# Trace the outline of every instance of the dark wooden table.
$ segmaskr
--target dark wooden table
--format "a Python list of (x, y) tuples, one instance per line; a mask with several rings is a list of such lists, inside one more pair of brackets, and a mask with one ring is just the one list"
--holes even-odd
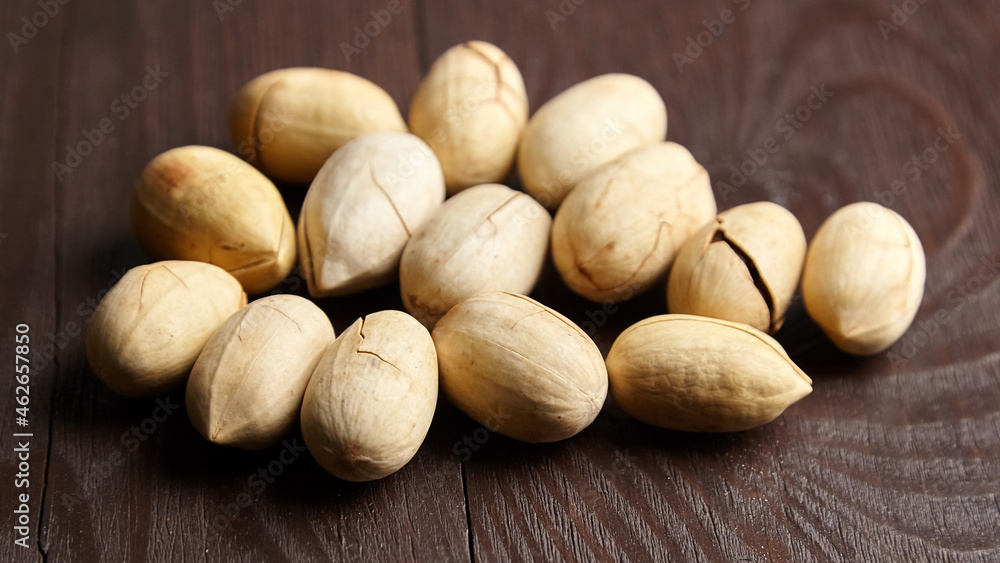
[[(0, 27), (11, 44), (0, 47), (0, 414), (0, 504), (5, 522), (0, 560), (385, 560), (1000, 561), (1000, 149), (1000, 12), (991, 0), (790, 0), (465, 2), (460, 0), (344, 2), (12, 0), (0, 6)], [(815, 382), (815, 392), (769, 426), (737, 434), (703, 435), (659, 431), (630, 420), (610, 402), (593, 425), (574, 439), (548, 445), (526, 445), (489, 433), (442, 400), (428, 439), (411, 464), (385, 480), (355, 486), (330, 477), (306, 454), (281, 456), (284, 445), (253, 453), (210, 446), (186, 419), (181, 390), (152, 401), (117, 397), (95, 378), (85, 362), (82, 336), (98, 300), (125, 270), (148, 261), (130, 234), (126, 203), (135, 178), (150, 157), (179, 144), (205, 144), (233, 150), (226, 123), (230, 98), (247, 79), (278, 67), (312, 65), (348, 70), (377, 82), (394, 97), (405, 115), (420, 76), (446, 47), (477, 37), (507, 50), (524, 74), (532, 109), (572, 84), (598, 74), (621, 70), (648, 78), (668, 102), (670, 139), (686, 145), (709, 170), (721, 208), (768, 198), (793, 210), (810, 236), (837, 207), (858, 200), (881, 201), (910, 220), (928, 253), (925, 301), (909, 334), (887, 353), (859, 360), (835, 351), (796, 301), (779, 339)], [(534, 296), (578, 321), (598, 327), (595, 339), (604, 352), (625, 326), (666, 309), (662, 286), (609, 315), (565, 290), (550, 264)], [(360, 314), (401, 306), (396, 286), (354, 297), (321, 301), (339, 332)], [(19, 322), (30, 326), (32, 368), (27, 426), (17, 425), (14, 338)], [(280, 186), (294, 215), (302, 202), (304, 186)], [(25, 548), (16, 545), (18, 518), (27, 521)], [(19, 479), (19, 455), (27, 454), (27, 476)], [(304, 293), (293, 277), (280, 289)], [(302, 436), (287, 437), (293, 455)]]

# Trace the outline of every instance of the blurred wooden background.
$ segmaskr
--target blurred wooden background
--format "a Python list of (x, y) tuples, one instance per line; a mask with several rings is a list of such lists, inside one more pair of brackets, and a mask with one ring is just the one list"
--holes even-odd
[[(0, 505), (7, 520), (0, 559), (65, 561), (334, 560), (993, 561), (1000, 559), (1000, 226), (1000, 66), (1000, 11), (989, 0), (707, 0), (610, 2), (591, 0), (492, 2), (381, 0), (362, 2), (187, 0), (138, 2), (19, 0), (0, 5), (0, 25), (10, 44), (0, 46), (0, 384)], [(266, 70), (312, 64), (352, 71), (383, 86), (405, 114), (422, 73), (447, 47), (472, 38), (493, 42), (510, 54), (524, 74), (532, 110), (568, 86), (597, 74), (616, 71), (638, 74), (656, 86), (669, 106), (669, 139), (684, 144), (709, 169), (721, 208), (768, 198), (793, 210), (810, 236), (837, 207), (858, 200), (882, 201), (912, 222), (929, 256), (926, 295), (913, 329), (891, 351), (866, 359), (847, 358), (827, 342), (796, 301), (778, 338), (815, 381), (815, 392), (769, 426), (733, 435), (698, 435), (661, 431), (630, 420), (610, 402), (592, 427), (566, 442), (529, 446), (489, 433), (442, 400), (427, 442), (409, 466), (383, 481), (358, 485), (339, 482), (294, 447), (245, 452), (210, 446), (194, 431), (184, 412), (182, 390), (154, 401), (115, 396), (92, 375), (84, 359), (82, 335), (97, 301), (124, 271), (147, 260), (130, 234), (126, 202), (134, 181), (147, 160), (170, 147), (200, 143), (234, 150), (227, 129), (228, 103), (241, 84)], [(584, 325), (591, 322), (603, 352), (625, 326), (666, 309), (662, 286), (610, 314), (568, 292), (550, 265), (534, 296)], [(14, 333), (17, 323), (29, 323), (33, 349), (29, 426), (15, 425)], [(338, 332), (361, 314), (401, 306), (396, 286), (351, 298), (322, 300)], [(28, 488), (14, 487), (16, 432), (31, 432)], [(29, 493), (29, 549), (14, 545), (17, 493)], [(779, 146), (762, 165), (745, 165), (770, 138)], [(294, 216), (305, 187), (282, 185)], [(280, 290), (305, 293), (293, 277)], [(75, 160), (67, 147), (93, 148)]]

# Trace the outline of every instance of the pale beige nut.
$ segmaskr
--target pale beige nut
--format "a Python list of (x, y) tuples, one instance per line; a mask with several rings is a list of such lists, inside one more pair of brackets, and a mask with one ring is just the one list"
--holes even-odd
[(334, 337), (334, 331), (326, 314), (309, 300), (293, 295), (273, 295), (253, 302), (229, 317), (211, 337), (198, 357), (187, 383), (185, 399), (188, 415), (195, 428), (208, 440), (214, 443), (248, 449), (261, 449), (277, 443), (296, 424), (306, 388), (314, 369)]
[(555, 264), (565, 283), (576, 293), (594, 301), (622, 301), (646, 291), (667, 271), (681, 245), (698, 229), (712, 220), (716, 212), (716, 204), (707, 172), (685, 148), (675, 143), (665, 142), (646, 145), (631, 151), (598, 169), (581, 181), (566, 198), (556, 214), (552, 228), (552, 251)]
[(202, 349), (216, 329), (230, 316), (246, 304), (246, 295), (238, 281), (219, 267), (200, 262), (184, 261), (166, 261), (137, 267), (128, 271), (100, 302), (86, 336), (86, 354), (90, 365), (97, 376), (114, 391), (123, 395), (141, 397), (159, 395), (183, 384)]
[(524, 294), (530, 293), (539, 278), (547, 250), (551, 219), (547, 211), (529, 196), (499, 184), (487, 184), (467, 189), (445, 202), (407, 244), (400, 265), (400, 283), (404, 307), (426, 326), (430, 327), (455, 304), (475, 295), (492, 291), (505, 291)]
[(525, 296), (502, 292), (493, 292), (468, 299), (454, 307), (438, 322), (433, 331), (433, 338), (437, 349), (442, 389), (452, 403), (469, 416), (491, 430), (515, 439), (531, 443), (563, 440), (575, 435), (590, 425), (602, 408), (608, 392), (608, 376), (601, 353), (591, 339), (575, 324), (559, 313)]
[(292, 182), (309, 183), (334, 151), (358, 136), (381, 131), (407, 131), (405, 123), (393, 99), (379, 86), (361, 77), (346, 72), (320, 68), (287, 68), (266, 73), (248, 82), (238, 93), (234, 101), (230, 120), (232, 136), (238, 153), (270, 177)]
[(502, 181), (513, 164), (520, 133), (528, 118), (528, 101), (522, 76), (513, 60), (495, 45), (481, 41), (472, 41), (453, 46), (436, 60), (416, 91), (410, 110), (409, 121), (412, 131), (430, 145), (441, 162), (450, 196), (473, 185)]
[(802, 284), (803, 301), (809, 314), (839, 348), (851, 354), (870, 355), (886, 349), (899, 339), (912, 323), (921, 303), (926, 275), (926, 260), (919, 238), (908, 222), (895, 212), (873, 202), (859, 202), (841, 208), (823, 223), (812, 240), (806, 259)]
[(304, 201), (298, 224), (299, 261), (311, 295), (317, 297), (348, 294), (389, 283), (397, 277), (401, 253), (413, 233), (424, 224), (445, 198), (444, 180), (439, 163), (430, 148), (416, 136), (406, 133), (384, 132), (362, 136), (348, 143), (330, 158), (311, 185)]
[(770, 202), (757, 202), (734, 207), (724, 212), (689, 239), (681, 249), (671, 271), (668, 287), (668, 307), (670, 312), (705, 316), (747, 324), (758, 330), (772, 334), (782, 326), (785, 315), (800, 279), (806, 252), (806, 239), (799, 221), (787, 209)]
[(320, 361), (308, 386), (301, 411), (302, 431), (308, 449), (322, 467), (338, 478), (351, 481), (368, 481), (382, 478), (399, 470), (411, 460), (426, 436), (435, 410), (438, 392), (438, 370), (435, 348), (428, 331), (412, 317), (400, 311), (381, 311), (359, 319), (337, 338)]
[(629, 327), (616, 339), (606, 359), (611, 391), (616, 403), (627, 413), (645, 423), (668, 429), (698, 432), (728, 432), (750, 429), (770, 422), (812, 391), (810, 378), (795, 365), (776, 341), (765, 334), (744, 324), (703, 317), (671, 314), (652, 317)]
[(294, 227), (284, 201), (274, 184), (258, 171), (235, 156), (215, 148), (202, 146), (183, 146), (160, 154), (147, 164), (134, 190), (131, 202), (131, 220), (134, 233), (145, 250), (156, 260), (172, 259), (201, 261), (217, 265), (236, 277), (250, 295), (272, 289), (287, 276), (294, 264), (296, 253)]
[(582, 82), (566, 90), (547, 102), (533, 115), (524, 129), (518, 151), (518, 167), (525, 190), (547, 207), (555, 209), (575, 185), (592, 171), (636, 147), (664, 140), (667, 132), (667, 114), (664, 102), (655, 89), (642, 78), (626, 74), (606, 74)]

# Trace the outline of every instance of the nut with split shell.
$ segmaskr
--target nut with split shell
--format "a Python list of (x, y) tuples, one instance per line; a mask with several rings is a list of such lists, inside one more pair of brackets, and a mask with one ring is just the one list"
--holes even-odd
[(757, 202), (734, 207), (724, 212), (690, 238), (681, 249), (671, 271), (668, 287), (668, 307), (671, 313), (691, 314), (744, 323), (771, 335), (780, 328), (800, 278), (806, 253), (806, 239), (798, 220), (785, 208), (770, 202)]
[(611, 392), (616, 402), (626, 413), (647, 424), (675, 430), (699, 432), (727, 432), (745, 430), (765, 424), (780, 416), (788, 407), (812, 392), (811, 381), (791, 360), (779, 344), (769, 336), (744, 324), (697, 316), (669, 314), (646, 319), (628, 328), (616, 339), (606, 359)]
[(926, 275), (926, 259), (918, 236), (906, 220), (894, 211), (872, 202), (858, 202), (839, 209), (822, 224), (812, 240), (806, 259), (802, 283), (803, 300), (809, 314), (840, 349), (855, 355), (871, 355), (886, 349), (899, 339), (912, 323), (921, 303)]
[(195, 428), (208, 440), (214, 443), (249, 449), (261, 449), (277, 443), (296, 423), (306, 387), (316, 365), (334, 337), (334, 331), (325, 313), (309, 300), (293, 295), (273, 295), (256, 300), (229, 317), (211, 337), (198, 357), (187, 383), (185, 398), (188, 415)]
[(246, 304), (246, 295), (238, 281), (219, 267), (201, 262), (187, 261), (166, 261), (131, 268), (99, 303), (86, 336), (86, 353), (89, 363), (97, 376), (114, 391), (125, 396), (144, 397), (159, 395), (183, 384), (202, 349), (216, 329), (230, 316)]

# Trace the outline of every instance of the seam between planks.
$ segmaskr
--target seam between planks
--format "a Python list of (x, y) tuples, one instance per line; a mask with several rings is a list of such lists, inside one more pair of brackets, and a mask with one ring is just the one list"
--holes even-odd
[[(41, 511), (38, 523), (37, 538), (37, 548), (43, 562), (48, 562), (47, 546), (48, 540), (46, 525), (46, 517), (51, 517), (52, 510), (48, 493), (48, 483), (52, 452), (56, 390), (61, 366), (60, 355), (58, 351), (54, 356), (51, 367), (52, 381), (48, 399), (49, 409), (49, 419), (41, 498)], [(54, 327), (58, 328), (62, 312), (60, 296), (60, 275), (62, 264), (60, 214), (60, 202), (57, 196), (56, 180), (53, 175), (48, 174), (53, 204), (51, 216), (53, 223), (52, 243), (53, 277)], [(59, 126), (60, 120), (62, 75), (65, 40), (64, 36), (68, 29), (65, 24), (66, 18), (61, 18), (56, 22), (58, 29), (56, 36), (56, 60), (53, 123), (54, 134), (52, 151), (53, 159), (58, 153), (61, 131)]]
[(465, 510), (467, 525), (467, 532), (470, 562), (475, 563), (474, 541), (472, 520), (471, 515), (471, 508), (468, 490), (468, 482), (466, 472), (466, 462), (462, 461), (461, 464), (461, 469), (463, 489), (465, 504)]

